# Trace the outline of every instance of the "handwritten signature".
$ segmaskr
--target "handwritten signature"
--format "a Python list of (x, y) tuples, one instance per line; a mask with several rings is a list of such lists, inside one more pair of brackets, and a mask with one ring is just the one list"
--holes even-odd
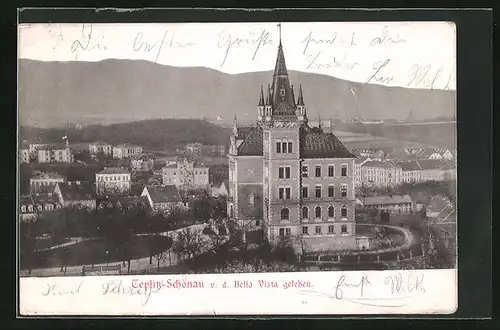
[(258, 52), (261, 48), (261, 46), (265, 46), (269, 44), (272, 44), (272, 40), (269, 39), (269, 32), (263, 28), (259, 35), (254, 32), (250, 32), (250, 37), (234, 37), (231, 33), (227, 33), (225, 30), (220, 33), (218, 39), (217, 43), (217, 47), (224, 50), (224, 55), (220, 67), (221, 67), (225, 64), (230, 52), (235, 46), (237, 47), (241, 45), (249, 45), (254, 46), (253, 52), (252, 61), (256, 58)]
[(77, 286), (69, 288), (67, 287), (62, 287), (55, 284), (47, 284), (47, 286), (46, 291), (43, 291), (41, 295), (46, 296), (52, 295), (50, 296), (61, 295), (71, 295), (79, 293), (83, 283), (82, 279)]
[(337, 40), (338, 35), (337, 32), (333, 32), (330, 38), (325, 38), (321, 39), (313, 37), (313, 33), (314, 32), (310, 31), (304, 40), (301, 41), (301, 44), (304, 44), (303, 54), (307, 54), (306, 53), (308, 49), (311, 44), (316, 45), (333, 45), (338, 44), (347, 45), (347, 44), (351, 47), (357, 46), (357, 43), (355, 41), (355, 33), (352, 33), (352, 34), (349, 41), (347, 42), (344, 40)]
[(122, 280), (117, 282), (112, 280), (102, 285), (102, 295), (114, 294), (118, 295), (122, 295), (141, 296), (145, 297), (141, 304), (144, 306), (149, 302), (151, 295), (159, 292), (162, 287), (150, 288), (133, 287), (132, 285), (125, 286)]
[[(420, 87), (434, 89), (436, 84), (438, 80), (442, 75), (444, 70), (444, 66), (439, 66), (434, 72), (432, 65), (428, 64), (429, 65), (414, 64), (409, 70), (408, 78), (409, 78), (407, 86)], [(444, 88), (446, 90), (450, 90), (450, 84), (451, 80), (454, 70), (451, 70), (446, 84)]]
[[(70, 49), (72, 53), (75, 53), (83, 51), (91, 51), (96, 49), (101, 50), (106, 50), (109, 48), (103, 43), (98, 42), (93, 39), (93, 25), (85, 23), (82, 27), (81, 33), (82, 37), (75, 40), (73, 42)], [(102, 38), (104, 39), (104, 35)], [(77, 54), (76, 57), (77, 59)]]
[(383, 76), (382, 73), (383, 73), (382, 69), (387, 67), (391, 61), (391, 59), (385, 59), (387, 60), (378, 61), (374, 63), (373, 63), (372, 67), (373, 71), (366, 81), (366, 83), (372, 82), (385, 83), (389, 83), (393, 81), (393, 76)]
[(386, 44), (405, 44), (407, 41), (399, 36), (399, 33), (393, 36), (389, 35), (389, 28), (388, 26), (384, 26), (381, 32), (380, 36), (378, 36), (372, 39), (370, 43), (371, 46), (374, 46)]
[(144, 40), (144, 34), (142, 31), (138, 32), (134, 40), (133, 45), (133, 50), (136, 52), (142, 52), (149, 53), (155, 51), (156, 53), (155, 59), (155, 63), (157, 62), (165, 45), (169, 48), (173, 48), (174, 47), (182, 49), (189, 47), (195, 46), (195, 43), (191, 42), (182, 42), (175, 39), (175, 32), (170, 33), (167, 29), (159, 39), (149, 42)]
[(350, 62), (347, 60), (348, 56), (346, 52), (342, 57), (334, 56), (331, 58), (331, 62), (320, 62), (319, 58), (322, 53), (321, 51), (313, 55), (308, 55), (306, 58), (306, 69), (315, 69), (319, 70), (324, 69), (345, 69), (351, 72), (355, 67), (361, 64), (358, 62)]

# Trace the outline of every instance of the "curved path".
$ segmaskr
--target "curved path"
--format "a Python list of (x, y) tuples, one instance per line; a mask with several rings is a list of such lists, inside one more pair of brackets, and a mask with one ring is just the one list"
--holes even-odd
[[(408, 249), (414, 244), (415, 240), (414, 236), (410, 230), (406, 228), (396, 226), (388, 225), (376, 225), (376, 226), (390, 228), (402, 232), (406, 241), (401, 245), (393, 247), (375, 250), (365, 251), (354, 252), (353, 255), (358, 255), (362, 254), (364, 255), (385, 253), (389, 252), (393, 252)], [(357, 226), (370, 226), (374, 227), (375, 225), (367, 224), (357, 224)]]

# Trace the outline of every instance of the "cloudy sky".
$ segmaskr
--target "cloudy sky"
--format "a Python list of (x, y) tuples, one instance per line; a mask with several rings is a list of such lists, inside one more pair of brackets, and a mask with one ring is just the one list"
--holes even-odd
[[(247, 72), (273, 70), (280, 33), (277, 23), (188, 23), (184, 24), (28, 24), (19, 26), (19, 57), (44, 61), (98, 61), (111, 58), (122, 59), (145, 60), (173, 66), (202, 66), (233, 74)], [(288, 69), (328, 75), (352, 81), (414, 88), (437, 89), (456, 89), (456, 48), (455, 25), (445, 22), (372, 22), (368, 23), (282, 23), (281, 28), (281, 38), (285, 53)]]

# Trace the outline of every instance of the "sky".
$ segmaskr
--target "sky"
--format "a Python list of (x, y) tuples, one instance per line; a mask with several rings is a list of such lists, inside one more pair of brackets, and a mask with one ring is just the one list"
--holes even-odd
[(287, 22), (278, 27), (278, 23), (185, 23), (149, 24), (19, 24), (19, 41), (18, 54), (20, 58), (47, 61), (100, 61), (106, 59), (122, 59), (145, 60), (161, 64), (182, 67), (203, 66), (231, 74), (272, 70), (275, 64), (276, 54), (280, 38), (284, 49), (288, 70), (324, 74), (351, 81), (412, 88), (456, 90), (456, 34), (454, 24), (449, 22), (364, 22), (334, 23), (330, 22), (298, 23)]

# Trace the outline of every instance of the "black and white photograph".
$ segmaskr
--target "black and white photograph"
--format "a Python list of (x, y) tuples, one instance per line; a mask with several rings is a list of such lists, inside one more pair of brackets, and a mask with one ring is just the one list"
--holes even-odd
[[(163, 282), (163, 276), (175, 275), (285, 273), (457, 270), (456, 30), (451, 22), (243, 22), (239, 23), (57, 23), (19, 25), (18, 95), (18, 191), (19, 265), (21, 278), (86, 278), (90, 276), (117, 276), (121, 286), (141, 287), (144, 275), (150, 288), (175, 287), (175, 281)], [(279, 281), (227, 280), (230, 289), (282, 285)], [(193, 290), (209, 285), (195, 280), (182, 284)], [(415, 274), (414, 291), (422, 285)], [(297, 287), (311, 288), (307, 279)]]

